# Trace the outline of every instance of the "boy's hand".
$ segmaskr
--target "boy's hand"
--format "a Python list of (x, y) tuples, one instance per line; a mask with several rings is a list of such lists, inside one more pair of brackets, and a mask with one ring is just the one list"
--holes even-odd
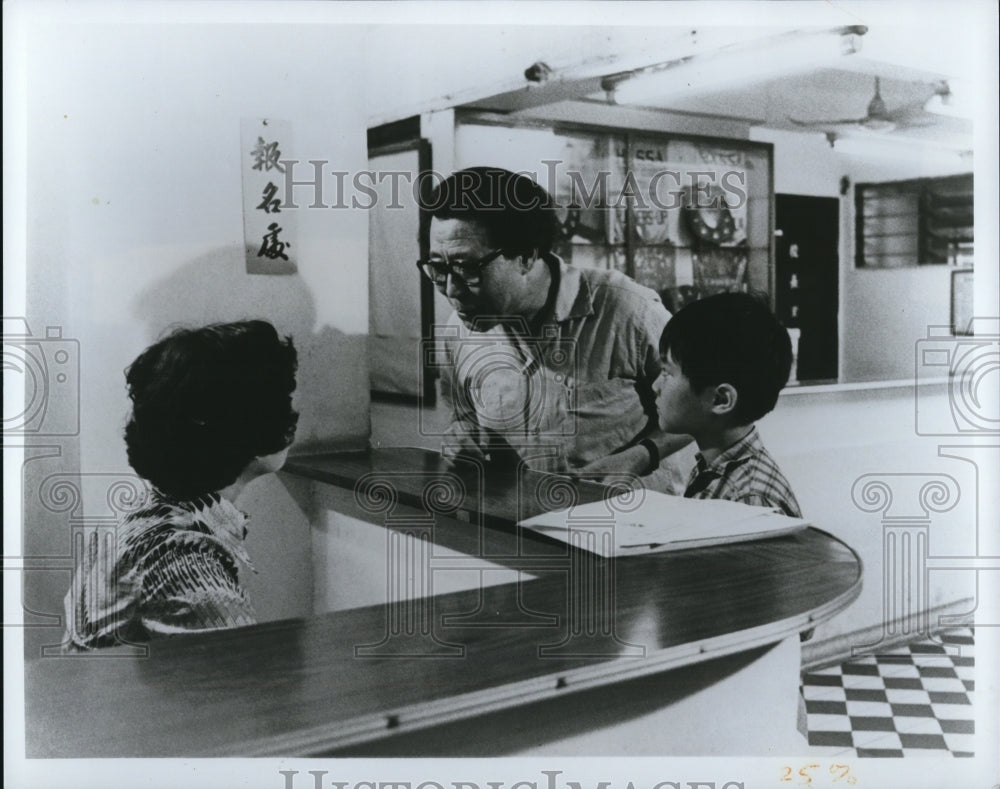
[[(600, 482), (604, 476), (615, 474), (632, 474), (636, 476), (646, 476), (657, 469), (651, 467), (653, 459), (648, 449), (640, 444), (617, 453), (602, 457), (574, 470), (573, 474)], [(666, 433), (658, 429), (647, 435), (657, 446), (661, 460), (667, 456), (690, 444), (693, 440), (691, 436)]]

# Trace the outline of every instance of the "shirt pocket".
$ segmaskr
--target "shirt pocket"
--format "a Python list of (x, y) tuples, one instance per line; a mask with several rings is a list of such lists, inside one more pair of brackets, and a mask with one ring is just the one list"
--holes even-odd
[(525, 432), (530, 409), (532, 387), (529, 380), (522, 372), (507, 366), (496, 366), (486, 375), (474, 380), (469, 389), (470, 400), (474, 406), (476, 417), (480, 427), (502, 434)]

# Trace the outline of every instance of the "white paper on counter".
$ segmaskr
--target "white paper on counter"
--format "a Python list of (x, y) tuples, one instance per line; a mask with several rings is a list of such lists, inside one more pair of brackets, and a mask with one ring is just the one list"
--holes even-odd
[(608, 499), (541, 514), (522, 521), (520, 525), (605, 557), (675, 550), (744, 541), (782, 535), (802, 529), (811, 524), (806, 520), (787, 516), (774, 509), (718, 499), (692, 499), (646, 490), (624, 493)]

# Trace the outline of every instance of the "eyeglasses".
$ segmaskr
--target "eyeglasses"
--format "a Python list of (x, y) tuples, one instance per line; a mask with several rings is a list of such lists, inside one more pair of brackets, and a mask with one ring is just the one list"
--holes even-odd
[(435, 256), (417, 261), (418, 268), (439, 288), (444, 289), (447, 285), (447, 277), (450, 275), (459, 279), (466, 285), (470, 287), (479, 286), (481, 279), (481, 270), (502, 254), (503, 249), (495, 249), (484, 256), (474, 260), (452, 259), (446, 259), (439, 256)]

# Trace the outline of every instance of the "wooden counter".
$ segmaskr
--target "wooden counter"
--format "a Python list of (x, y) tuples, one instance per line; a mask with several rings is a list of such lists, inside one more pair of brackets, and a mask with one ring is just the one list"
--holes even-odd
[[(288, 620), (211, 634), (179, 636), (151, 643), (147, 657), (130, 657), (128, 645), (84, 656), (35, 658), (25, 664), (28, 756), (219, 756), (361, 754), (439, 728), (592, 689), (638, 683), (640, 697), (667, 669), (688, 671), (751, 657), (837, 613), (859, 594), (861, 577), (860, 560), (846, 545), (818, 530), (734, 545), (608, 560), (520, 531), (515, 522), (568, 497), (591, 502), (608, 494), (602, 486), (527, 472), (486, 479), (476, 468), (450, 470), (435, 454), (419, 450), (374, 450), (293, 460), (288, 470), (324, 483), (354, 490), (358, 507), (418, 548), (416, 555), (433, 562), (433, 545), (445, 545), (530, 573), (517, 582), (336, 612), (307, 620)], [(455, 746), (455, 752), (487, 754), (489, 747)], [(412, 509), (426, 517), (399, 516), (397, 508)]]

